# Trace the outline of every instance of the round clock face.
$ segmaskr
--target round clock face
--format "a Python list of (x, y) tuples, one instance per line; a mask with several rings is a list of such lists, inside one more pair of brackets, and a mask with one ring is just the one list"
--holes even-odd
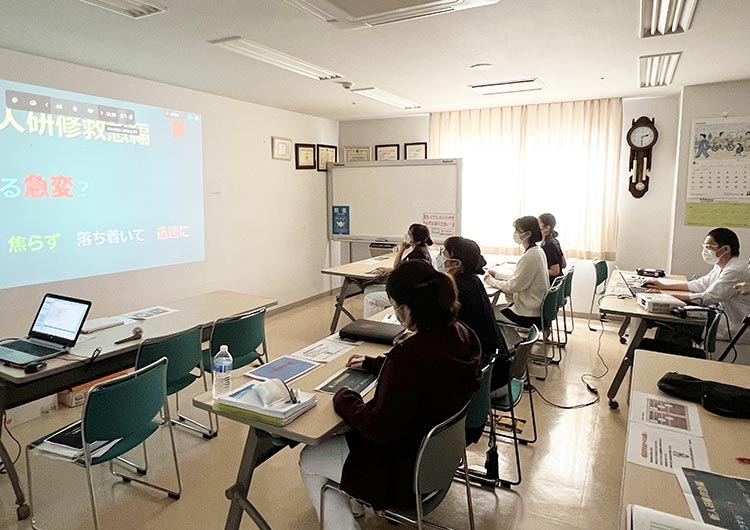
[(649, 147), (655, 143), (656, 138), (655, 131), (650, 127), (643, 125), (637, 127), (630, 132), (628, 137), (631, 144), (634, 148), (644, 149)]

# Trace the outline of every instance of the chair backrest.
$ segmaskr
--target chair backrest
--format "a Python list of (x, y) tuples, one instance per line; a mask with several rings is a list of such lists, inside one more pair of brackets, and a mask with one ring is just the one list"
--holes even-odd
[[(718, 311), (714, 310), (710, 310), (707, 314), (707, 319), (704, 337), (704, 350), (707, 354), (714, 353), (716, 349), (716, 337), (722, 314)], [(706, 358), (710, 358), (708, 354)]]
[(595, 290), (601, 285), (605, 283), (608, 277), (608, 268), (606, 260), (598, 260), (594, 262), (595, 274), (596, 278), (595, 283)]
[(217, 320), (214, 324), (209, 343), (210, 341), (211, 358), (218, 352), (221, 345), (227, 345), (234, 359), (234, 367), (244, 366), (243, 357), (254, 355), (259, 346), (265, 342), (265, 318), (266, 310), (264, 308), (253, 312)]
[(550, 287), (557, 287), (557, 300), (558, 310), (564, 306), (566, 302), (564, 296), (565, 279), (565, 275), (561, 275), (556, 278), (555, 279)]
[(542, 330), (545, 331), (551, 327), (552, 322), (556, 319), (558, 311), (560, 307), (561, 292), (562, 288), (562, 283), (556, 280), (548, 290), (543, 299), (541, 309)]
[(517, 346), (513, 359), (510, 372), (510, 376), (515, 379), (521, 380), (525, 379), (528, 366), (528, 360), (534, 343), (538, 340), (539, 332), (536, 326), (533, 325), (529, 330), (527, 338)]
[(565, 300), (569, 299), (572, 293), (573, 276), (575, 269), (572, 265), (564, 274), (563, 287), (563, 296)]
[(164, 357), (155, 362), (131, 373), (94, 385), (87, 395), (82, 414), (82, 434), (86, 443), (123, 438), (145, 430), (166, 403), (166, 379), (168, 360)]
[(465, 432), (466, 416), (469, 403), (466, 403), (459, 412), (430, 430), (421, 443), (416, 459), (413, 488), (418, 499), (421, 494), (434, 492), (449, 488), (455, 472), (464, 456), (465, 446)]
[(480, 387), (471, 399), (468, 406), (466, 418), (466, 426), (467, 430), (471, 429), (482, 428), (485, 426), (491, 402), (490, 395), (490, 387), (494, 363), (497, 357), (493, 355), (482, 369)]
[(137, 354), (135, 368), (140, 369), (153, 363), (164, 356), (168, 359), (167, 380), (168, 387), (173, 382), (184, 378), (189, 373), (203, 362), (202, 358), (201, 341), (202, 326), (198, 325), (192, 328), (167, 336), (148, 339), (141, 344)]

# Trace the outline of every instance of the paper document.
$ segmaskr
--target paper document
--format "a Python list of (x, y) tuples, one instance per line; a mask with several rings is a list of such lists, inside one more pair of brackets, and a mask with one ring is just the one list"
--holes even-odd
[(671, 514), (636, 505), (628, 505), (627, 525), (628, 530), (716, 530), (716, 527), (712, 526), (696, 521)]
[(382, 262), (392, 257), (393, 256), (381, 255), (383, 256), (378, 256), (363, 260), (359, 263), (366, 264), (382, 264)]
[(396, 324), (400, 324), (395, 314), (389, 313), (382, 318), (382, 322), (387, 323)]
[(135, 320), (147, 320), (161, 316), (178, 311), (178, 310), (162, 306), (155, 306), (153, 307), (147, 308), (139, 310), (124, 314), (122, 316)]
[(349, 341), (339, 338), (338, 332), (309, 346), (290, 354), (294, 357), (321, 363), (325, 363), (337, 358), (363, 342), (361, 341)]
[(678, 432), (691, 434), (695, 436), (702, 436), (698, 408), (696, 404), (669, 397), (664, 397), (635, 391), (631, 397), (629, 421), (652, 425)]
[(683, 467), (710, 470), (705, 443), (702, 438), (640, 423), (630, 422), (628, 427), (627, 460), (633, 463), (664, 471), (676, 473)]
[(676, 475), (680, 484), (694, 518), (713, 526), (731, 530), (747, 530), (750, 526), (750, 479), (737, 478), (689, 468), (684, 468)]
[(320, 365), (317, 363), (289, 356), (282, 356), (268, 363), (255, 368), (245, 373), (245, 375), (254, 378), (264, 380), (273, 378), (281, 380), (288, 383)]

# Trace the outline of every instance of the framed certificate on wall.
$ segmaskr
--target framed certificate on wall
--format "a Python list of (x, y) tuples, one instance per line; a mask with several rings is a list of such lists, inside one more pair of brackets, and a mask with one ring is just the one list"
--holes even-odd
[(385, 144), (381, 145), (375, 145), (375, 161), (392, 160), (399, 160), (400, 150), (399, 144)]
[(427, 142), (418, 142), (416, 143), (404, 143), (404, 152), (405, 160), (423, 159), (427, 159)]
[(344, 147), (344, 162), (366, 162), (371, 161), (371, 150), (369, 146), (351, 146), (349, 147)]

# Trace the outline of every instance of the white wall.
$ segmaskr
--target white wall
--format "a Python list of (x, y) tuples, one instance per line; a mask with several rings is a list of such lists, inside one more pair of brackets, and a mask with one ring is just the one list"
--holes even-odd
[[(295, 142), (337, 144), (339, 122), (280, 110), (163, 84), (0, 49), (1, 76), (9, 80), (57, 88), (179, 110), (188, 110), (202, 114), (206, 235), (206, 260), (202, 262), (9, 289), (0, 290), (0, 337), (22, 334), (33, 317), (43, 294), (49, 291), (93, 300), (91, 317), (108, 315), (218, 289), (227, 289), (272, 297), (284, 305), (331, 289), (331, 282), (318, 271), (330, 263), (326, 227), (325, 173), (312, 170), (295, 171), (294, 162), (272, 160), (270, 154), (271, 135), (292, 138)], [(14, 222), (3, 218), (0, 210), (0, 222)]]
[[(673, 274), (703, 274), (710, 269), (701, 259), (701, 246), (706, 234), (712, 227), (685, 226), (684, 219), (685, 213), (688, 165), (691, 158), (691, 129), (693, 120), (697, 118), (713, 118), (725, 116), (730, 118), (750, 116), (750, 80), (738, 81), (689, 86), (683, 88), (681, 113), (678, 169), (671, 264)], [(741, 254), (746, 257), (750, 255), (750, 228), (733, 228), (740, 238)]]
[[(368, 146), (373, 147), (380, 144), (400, 144), (400, 157), (404, 158), (404, 143), (427, 142), (429, 133), (429, 115), (419, 115), (402, 118), (348, 121), (341, 121), (339, 130), (341, 146)], [(428, 144), (428, 157), (430, 156)]]
[[(652, 267), (667, 270), (670, 265), (669, 259), (676, 173), (676, 157), (679, 126), (680, 97), (676, 95), (668, 97), (623, 99), (623, 118), (621, 164), (618, 205), (618, 219), (617, 264), (620, 268), (632, 270), (638, 267)], [(653, 117), (659, 136), (652, 153), (649, 190), (642, 198), (636, 199), (628, 192), (630, 149), (625, 140), (626, 134), (633, 122), (641, 116)]]

